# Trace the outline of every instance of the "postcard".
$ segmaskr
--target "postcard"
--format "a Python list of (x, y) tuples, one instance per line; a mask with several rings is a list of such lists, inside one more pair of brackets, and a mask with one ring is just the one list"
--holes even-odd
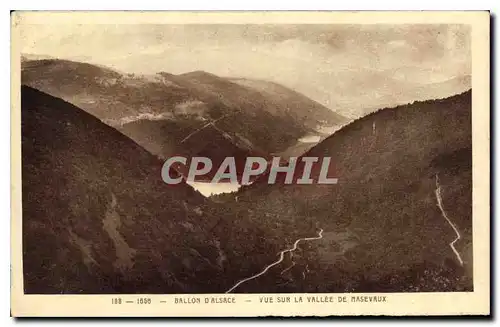
[(16, 317), (51, 317), (96, 316), (131, 317), (386, 316), (490, 315), (490, 15), (488, 11), (395, 12), (45, 12), (14, 11), (12, 15), (12, 108), (11, 314)]

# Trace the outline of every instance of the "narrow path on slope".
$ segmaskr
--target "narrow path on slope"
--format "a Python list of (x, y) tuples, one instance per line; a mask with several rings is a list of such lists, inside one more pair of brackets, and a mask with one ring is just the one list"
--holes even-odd
[(280, 274), (281, 275), (282, 275), (287, 271), (294, 267), (296, 265), (296, 261), (295, 263), (293, 256), (294, 252), (290, 252), (290, 257), (289, 255), (291, 262), (292, 260), (292, 265), (284, 269)]
[(463, 266), (463, 261), (460, 255), (456, 249), (454, 245), (457, 241), (461, 239), (461, 236), (457, 228), (454, 224), (448, 217), (444, 209), (441, 194), (441, 187), (440, 187), (438, 174), (436, 174), (436, 188), (435, 192), (438, 206), (443, 216), (456, 233), (456, 237), (449, 245), (456, 256), (461, 266)]
[(182, 143), (189, 139), (191, 137), (200, 131), (211, 125), (218, 130), (221, 131), (221, 130), (214, 125), (217, 122), (223, 119), (228, 116), (230, 115), (228, 114), (226, 114), (221, 117), (204, 125), (198, 129), (194, 131), (184, 138), (180, 143)]
[(317, 237), (304, 238), (300, 238), (296, 240), (292, 248), (284, 250), (280, 252), (279, 253), (279, 259), (269, 265), (259, 273), (252, 276), (239, 281), (232, 287), (227, 291), (224, 293), (229, 293), (235, 289), (242, 284), (246, 282), (256, 278), (266, 273), (272, 267), (277, 265), (283, 261), (285, 253), (289, 252), (291, 253), (297, 249), (298, 244), (302, 241), (309, 241), (313, 240), (322, 239), (323, 237), (323, 229), (320, 229), (320, 230)]
[(281, 275), (282, 275), (287, 271), (294, 267), (296, 264), (297, 263), (293, 262), (291, 263), (293, 264), (283, 270), (280, 274)]

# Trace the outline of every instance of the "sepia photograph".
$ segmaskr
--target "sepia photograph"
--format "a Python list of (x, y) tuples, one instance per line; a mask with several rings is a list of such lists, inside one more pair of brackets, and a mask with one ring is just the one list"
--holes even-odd
[(17, 151), (18, 184), (12, 182), (19, 200), (13, 211), (13, 250), (19, 258), (15, 276), (20, 296), (109, 295), (106, 306), (169, 305), (173, 312), (210, 304), (226, 305), (224, 316), (236, 314), (235, 305), (321, 305), (334, 316), (338, 306), (368, 304), (396, 306), (398, 299), (389, 297), (439, 293), (443, 296), (478, 295), (485, 304), (489, 299), (489, 12), (451, 13), (391, 13), (360, 16), (350, 13), (288, 20), (286, 12), (272, 15), (219, 13), (217, 17), (206, 14), (128, 13), (17, 12), (12, 16), (13, 32), (13, 127), (13, 151)]

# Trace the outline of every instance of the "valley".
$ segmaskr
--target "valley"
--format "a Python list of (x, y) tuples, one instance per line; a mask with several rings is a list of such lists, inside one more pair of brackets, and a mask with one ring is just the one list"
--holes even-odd
[[(172, 293), (284, 293), (473, 291), (472, 242), (472, 169), (471, 90), (445, 98), (434, 98), (380, 109), (353, 120), (277, 83), (245, 78), (225, 78), (202, 71), (180, 74), (133, 75), (90, 64), (50, 58), (23, 60), (22, 75), (23, 246), (26, 294)], [(215, 168), (228, 156), (234, 156), (240, 172), (247, 157), (297, 156), (332, 157), (339, 183), (324, 185), (267, 184), (265, 175), (248, 185), (207, 183), (214, 173), (194, 182), (166, 185), (160, 177), (164, 160), (174, 155), (210, 157)], [(183, 177), (184, 172), (176, 168), (171, 172)]]

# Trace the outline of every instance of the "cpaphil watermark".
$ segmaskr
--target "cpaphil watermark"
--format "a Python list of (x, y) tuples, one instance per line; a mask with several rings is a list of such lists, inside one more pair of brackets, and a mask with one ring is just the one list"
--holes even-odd
[(235, 159), (235, 157), (225, 157), (216, 168), (211, 159), (206, 157), (195, 157), (189, 158), (182, 156), (175, 156), (166, 160), (162, 168), (161, 175), (164, 182), (171, 185), (180, 184), (184, 179), (188, 182), (233, 183), (238, 183), (242, 185), (247, 185), (253, 183), (256, 179), (266, 180), (268, 184), (282, 183), (285, 184), (337, 184), (338, 179), (333, 168), (331, 157), (291, 157), (284, 161), (281, 157), (273, 157), (269, 160), (261, 157), (247, 157), (245, 161)]

